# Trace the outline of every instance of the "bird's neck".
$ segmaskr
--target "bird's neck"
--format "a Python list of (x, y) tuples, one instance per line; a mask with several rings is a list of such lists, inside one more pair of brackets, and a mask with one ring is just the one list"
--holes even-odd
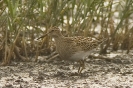
[(62, 35), (58, 36), (54, 37), (54, 38), (56, 45), (59, 45), (60, 46), (65, 37)]
[(60, 41), (65, 37), (62, 35), (60, 36), (58, 36), (54, 37), (55, 41)]

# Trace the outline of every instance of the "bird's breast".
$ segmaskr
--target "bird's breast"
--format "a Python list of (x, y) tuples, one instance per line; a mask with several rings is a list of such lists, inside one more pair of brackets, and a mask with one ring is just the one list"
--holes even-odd
[(56, 44), (56, 51), (60, 54), (58, 55), (62, 58), (60, 59), (69, 60), (72, 55), (74, 51), (74, 50), (71, 46), (71, 44), (65, 44), (62, 42), (63, 43)]

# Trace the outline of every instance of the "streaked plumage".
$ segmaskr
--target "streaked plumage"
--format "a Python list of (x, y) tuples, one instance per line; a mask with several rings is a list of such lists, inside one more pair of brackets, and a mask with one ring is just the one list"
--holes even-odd
[[(84, 68), (84, 59), (91, 54), (92, 51), (98, 46), (105, 41), (105, 39), (101, 39), (99, 40), (95, 38), (87, 37), (80, 36), (72, 37), (64, 37), (61, 33), (60, 29), (57, 27), (53, 27), (49, 29), (47, 34), (53, 38), (55, 39), (56, 47), (57, 52), (58, 52), (60, 57), (65, 60), (74, 61), (78, 61), (80, 64), (79, 70), (78, 68), (78, 73), (82, 73), (81, 72)], [(80, 69), (80, 68), (81, 67), (83, 68)]]

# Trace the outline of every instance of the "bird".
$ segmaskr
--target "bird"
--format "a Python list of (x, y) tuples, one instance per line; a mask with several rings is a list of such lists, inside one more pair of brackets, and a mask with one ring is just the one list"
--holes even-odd
[(91, 37), (78, 36), (68, 37), (63, 36), (61, 32), (60, 28), (59, 28), (55, 26), (53, 27), (52, 27), (48, 30), (46, 34), (38, 38), (38, 39), (43, 38), (47, 35), (53, 38), (54, 38), (56, 46), (56, 50), (60, 57), (64, 60), (68, 61), (79, 62), (78, 74), (81, 74), (82, 70), (85, 69), (85, 60), (93, 51), (94, 50), (107, 39), (105, 38), (99, 39)]

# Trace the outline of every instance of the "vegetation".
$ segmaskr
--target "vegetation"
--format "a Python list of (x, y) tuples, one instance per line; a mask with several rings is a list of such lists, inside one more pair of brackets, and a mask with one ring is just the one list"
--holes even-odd
[[(0, 3), (0, 58), (3, 66), (9, 64), (12, 59), (20, 59), (24, 61), (25, 61), (29, 60), (28, 56), (36, 56), (36, 59), (39, 54), (47, 54), (53, 51), (50, 48), (55, 46), (49, 41), (52, 40), (48, 37), (44, 38), (43, 41), (39, 41), (35, 40), (42, 35), (52, 26), (56, 26), (60, 27), (63, 31), (66, 31), (65, 35), (70, 36), (75, 36), (79, 35), (84, 36), (95, 36), (96, 32), (103, 36), (108, 38), (108, 40), (105, 45), (106, 46), (101, 46), (101, 52), (99, 53), (106, 53), (109, 46), (113, 51), (119, 50), (117, 49), (127, 50), (127, 54), (133, 46), (133, 19), (133, 0), (1, 0)], [(54, 47), (53, 50), (55, 49)]]

